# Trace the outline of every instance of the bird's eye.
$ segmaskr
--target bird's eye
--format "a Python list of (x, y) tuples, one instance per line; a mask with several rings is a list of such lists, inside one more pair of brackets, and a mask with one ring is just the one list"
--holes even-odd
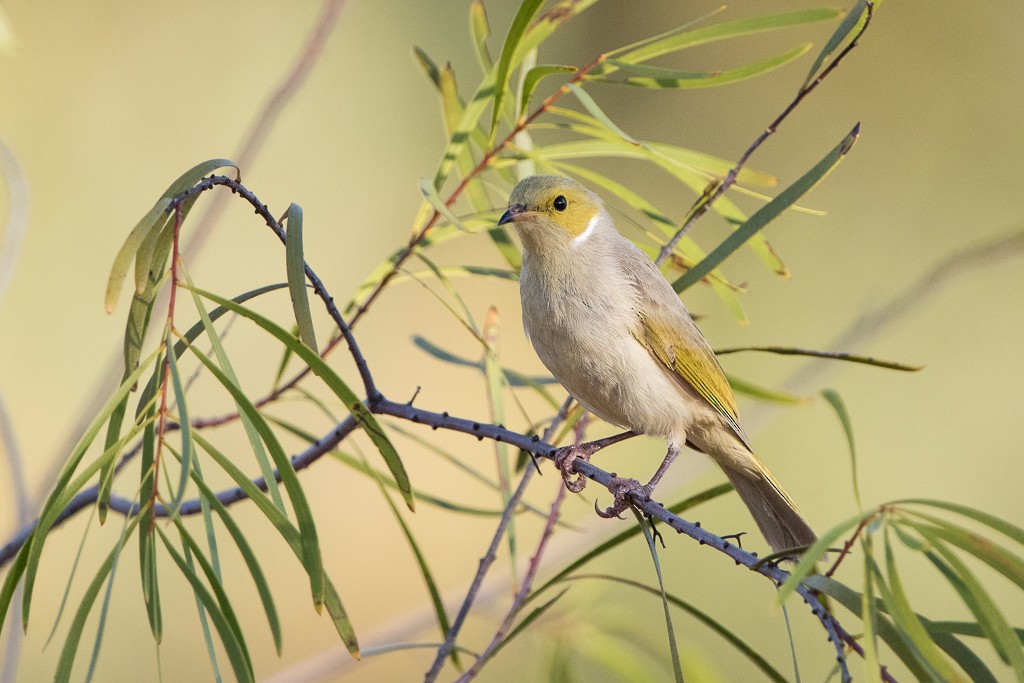
[(558, 195), (553, 202), (553, 206), (556, 210), (560, 212), (564, 211), (567, 207), (567, 202), (566, 198), (562, 195)]

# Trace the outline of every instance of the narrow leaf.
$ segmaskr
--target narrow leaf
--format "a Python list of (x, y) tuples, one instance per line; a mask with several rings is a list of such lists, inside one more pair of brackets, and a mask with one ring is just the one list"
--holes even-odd
[(772, 353), (782, 355), (792, 355), (813, 357), (865, 364), (886, 369), (913, 372), (923, 369), (924, 365), (916, 365), (884, 360), (871, 357), (841, 352), (835, 352), (776, 346), (747, 346), (722, 349), (715, 349), (716, 356), (747, 351), (754, 351)]
[(285, 221), (287, 227), (286, 240), (286, 266), (290, 297), (301, 340), (316, 353), (318, 347), (316, 341), (306, 285), (305, 265), (302, 228), (303, 222), (302, 208), (292, 202), (286, 212)]
[(850, 150), (859, 135), (859, 123), (843, 140), (809, 171), (770, 202), (752, 215), (749, 220), (731, 234), (699, 264), (673, 283), (675, 291), (680, 292), (701, 280), (715, 267), (722, 262), (753, 235), (778, 216), (809, 191), (843, 159)]
[(845, 16), (815, 59), (802, 86), (806, 88), (817, 76), (819, 70), (836, 49), (863, 23), (864, 15), (867, 5), (866, 0), (857, 0), (856, 4)]
[(821, 391), (822, 395), (833, 409), (839, 419), (845, 434), (849, 450), (851, 466), (853, 493), (858, 506), (863, 511), (863, 506), (859, 490), (859, 481), (856, 450), (852, 423), (845, 405), (839, 393), (832, 389), (826, 388)]
[(524, 78), (521, 91), (521, 97), (518, 111), (520, 116), (526, 116), (530, 100), (537, 87), (541, 80), (550, 75), (559, 74), (574, 73), (579, 70), (577, 67), (564, 65), (539, 65), (530, 69)]
[(494, 102), (492, 114), (491, 129), (491, 138), (494, 138), (504, 99), (507, 93), (513, 57), (521, 40), (534, 16), (543, 4), (545, 0), (523, 0), (509, 28), (495, 72)]

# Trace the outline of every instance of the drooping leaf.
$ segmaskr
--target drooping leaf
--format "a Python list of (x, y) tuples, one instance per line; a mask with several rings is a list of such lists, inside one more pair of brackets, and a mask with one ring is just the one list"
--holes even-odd
[(704, 278), (711, 270), (722, 262), (752, 236), (808, 192), (843, 159), (853, 146), (859, 134), (858, 123), (846, 137), (811, 169), (774, 199), (756, 212), (741, 226), (730, 235), (699, 264), (673, 283), (673, 288), (679, 293)]
[(301, 340), (316, 353), (318, 349), (308, 298), (306, 283), (302, 228), (303, 222), (302, 208), (292, 202), (286, 212), (285, 223), (287, 227), (286, 240), (286, 266), (290, 297)]

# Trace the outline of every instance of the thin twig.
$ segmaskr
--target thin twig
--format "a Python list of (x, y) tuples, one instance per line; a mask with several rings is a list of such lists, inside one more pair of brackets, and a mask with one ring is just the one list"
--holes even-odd
[(660, 250), (656, 261), (659, 265), (672, 255), (679, 240), (686, 235), (695, 222), (702, 217), (723, 194), (735, 184), (738, 175), (749, 159), (811, 92), (813, 92), (856, 46), (871, 22), (874, 6), (870, 0), (866, 4), (865, 19), (858, 32), (830, 63), (825, 67), (813, 81), (801, 87), (794, 98), (785, 108), (760, 134), (741, 156), (722, 181), (716, 185), (709, 196), (700, 198), (691, 211), (686, 221), (666, 244)]
[(454, 647), (456, 639), (467, 617), (476, 596), (480, 591), (484, 578), (497, 556), (497, 549), (501, 542), (514, 512), (536, 470), (527, 466), (524, 471), (519, 484), (509, 500), (486, 553), (480, 560), (478, 569), (460, 609), (447, 634), (444, 643), (437, 650), (434, 662), (424, 678), (424, 683), (431, 683), (436, 680), (445, 661)]
[(456, 683), (467, 683), (479, 674), (482, 667), (502, 644), (512, 628), (515, 620), (529, 596), (541, 563), (542, 558), (559, 519), (567, 488), (559, 482), (556, 495), (535, 552), (531, 558), (527, 572), (520, 587), (515, 596), (505, 618), (488, 645), (470, 668), (458, 679)]
[[(321, 56), (326, 42), (336, 25), (336, 17), (345, 0), (326, 0), (320, 16), (304, 44), (292, 69), (278, 82), (263, 108), (258, 112), (248, 135), (242, 142), (236, 158), (242, 167), (248, 169), (286, 104), (294, 97)], [(88, 398), (67, 430), (67, 436), (58, 451), (58, 457), (50, 458), (53, 463), (40, 482), (33, 500), (42, 501), (53, 486), (63, 466), (65, 453), (70, 452), (93, 418), (92, 412), (98, 397), (109, 393), (119, 380), (123, 369), (122, 353), (118, 348), (108, 358), (93, 385), (87, 393)], [(210, 207), (198, 221), (198, 228), (191, 233), (192, 237), (182, 251), (186, 262), (198, 250), (215, 217), (215, 207)]]

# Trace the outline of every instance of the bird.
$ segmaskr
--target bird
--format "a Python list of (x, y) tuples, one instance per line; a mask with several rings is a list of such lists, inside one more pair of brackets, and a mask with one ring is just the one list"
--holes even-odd
[[(568, 176), (534, 175), (518, 181), (497, 224), (513, 226), (524, 249), (519, 281), (524, 329), (542, 363), (581, 406), (600, 419), (636, 433), (667, 439), (667, 454), (648, 484), (615, 476), (611, 487), (616, 501), (602, 516), (620, 515), (628, 506), (632, 493), (647, 499), (685, 444), (705, 453), (720, 466), (751, 514), (774, 553), (812, 545), (817, 536), (784, 489), (755, 454), (740, 425), (735, 399), (728, 381), (714, 353), (680, 299), (654, 262), (634, 243), (620, 234), (599, 196)], [(568, 485), (575, 458), (589, 458), (589, 453), (573, 447), (562, 449), (556, 460)], [(570, 489), (579, 492), (583, 482), (581, 477)]]

